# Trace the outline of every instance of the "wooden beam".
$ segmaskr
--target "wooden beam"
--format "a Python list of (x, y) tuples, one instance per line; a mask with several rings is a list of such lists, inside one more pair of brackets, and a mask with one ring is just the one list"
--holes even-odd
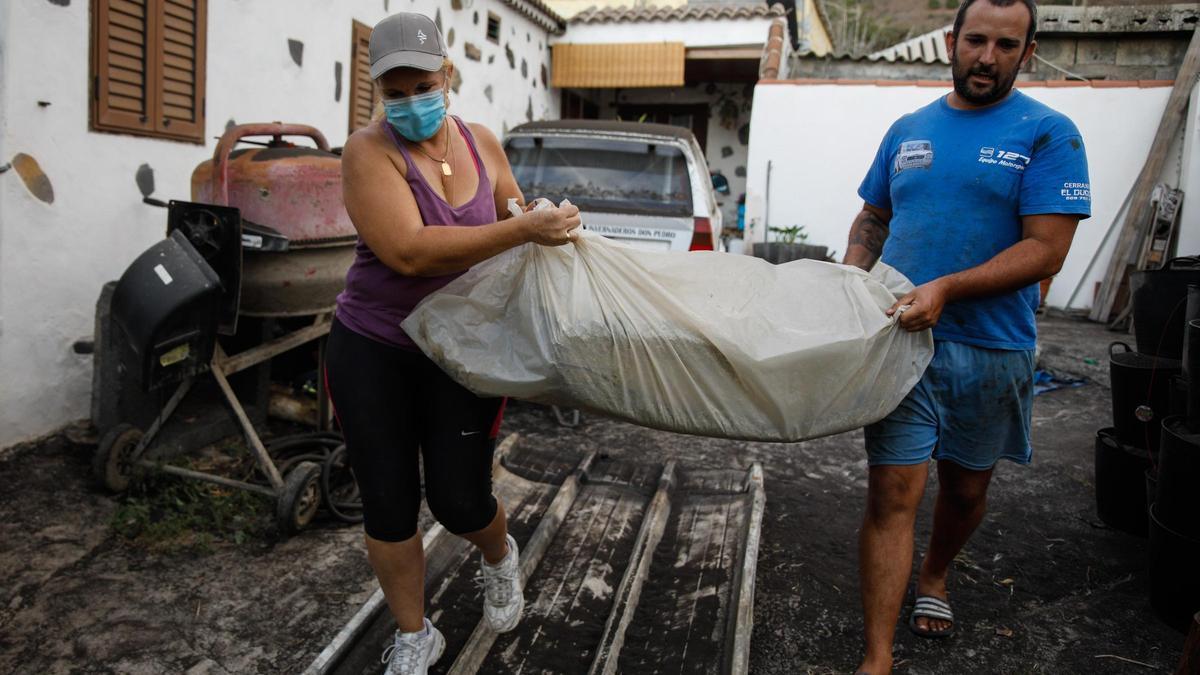
[(762, 465), (755, 462), (747, 473), (746, 489), (749, 494), (751, 511), (748, 517), (746, 536), (740, 567), (735, 570), (735, 585), (732, 591), (732, 612), (736, 617), (726, 641), (728, 651), (722, 672), (728, 675), (745, 675), (749, 671), (750, 641), (753, 630), (753, 606), (757, 560), (761, 539), (761, 529), (765, 511), (765, 492)]
[(710, 60), (743, 59), (759, 60), (762, 56), (763, 47), (752, 47), (748, 48), (688, 48), (684, 57), (688, 60)]
[(589, 675), (616, 675), (620, 653), (625, 641), (626, 633), (637, 609), (642, 589), (649, 576), (649, 572), (655, 551), (664, 534), (670, 513), (670, 495), (675, 483), (675, 461), (667, 461), (660, 476), (659, 484), (640, 529), (617, 592), (589, 671)]
[(1141, 249), (1141, 243), (1152, 225), (1151, 210), (1151, 196), (1166, 163), (1170, 146), (1184, 121), (1184, 116), (1193, 87), (1200, 72), (1200, 31), (1195, 31), (1193, 35), (1178, 74), (1145, 163), (1130, 193), (1130, 205), (1098, 296), (1089, 316), (1094, 321), (1107, 322), (1111, 315), (1123, 280), (1137, 262), (1134, 257)]
[[(540, 522), (520, 553), (520, 576), (523, 589), (549, 547), (552, 540), (566, 518), (577, 497), (582, 485), (598, 454), (594, 450), (589, 452), (560, 486), (555, 497), (545, 511)], [(499, 634), (491, 630), (485, 619), (481, 619), (448, 671), (449, 675), (472, 675), (478, 671)]]
[(1183, 653), (1175, 675), (1191, 675), (1200, 672), (1200, 611), (1193, 616), (1190, 631), (1185, 643)]

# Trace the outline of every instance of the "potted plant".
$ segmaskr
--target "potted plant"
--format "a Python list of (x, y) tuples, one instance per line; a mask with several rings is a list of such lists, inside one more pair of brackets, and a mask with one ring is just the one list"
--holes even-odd
[(794, 225), (786, 228), (769, 227), (768, 232), (775, 234), (775, 240), (764, 243), (755, 243), (753, 249), (754, 255), (775, 264), (779, 264), (801, 259), (809, 259), (824, 260), (828, 259), (828, 247), (806, 244), (808, 236), (803, 225)]

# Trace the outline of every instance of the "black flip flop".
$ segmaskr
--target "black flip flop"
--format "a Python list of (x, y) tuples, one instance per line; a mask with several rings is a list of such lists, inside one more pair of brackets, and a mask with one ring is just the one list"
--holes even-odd
[[(955, 625), (953, 613), (947, 601), (932, 596), (917, 596), (908, 624), (911, 632), (920, 637), (934, 639), (949, 637), (953, 634)], [(921, 629), (916, 622), (916, 618), (934, 619), (951, 622), (950, 626), (942, 630)]]

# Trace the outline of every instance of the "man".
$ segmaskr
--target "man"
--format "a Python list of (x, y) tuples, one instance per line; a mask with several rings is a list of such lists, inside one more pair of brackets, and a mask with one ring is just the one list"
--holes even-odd
[(1080, 219), (1090, 216), (1090, 190), (1081, 135), (1069, 119), (1012, 88), (1019, 70), (1034, 55), (1035, 0), (964, 0), (946, 42), (952, 58), (953, 92), (897, 121), (888, 132), (858, 193), (865, 202), (851, 229), (845, 263), (868, 269), (880, 258), (909, 277), (918, 287), (890, 308), (906, 331), (933, 329), (936, 355), (922, 379), (892, 415), (865, 430), (870, 469), (867, 508), (859, 539), (866, 652), (858, 672), (880, 675), (891, 671), (894, 631), (911, 571), (915, 515), (925, 488), (930, 458), (937, 460), (939, 485), (931, 539), (920, 569), (909, 627), (923, 637), (944, 637), (956, 627), (946, 588), (949, 565), (982, 520), (989, 481), (999, 458), (1027, 465), (1032, 457), (1029, 437), (1039, 281), (1059, 272)]

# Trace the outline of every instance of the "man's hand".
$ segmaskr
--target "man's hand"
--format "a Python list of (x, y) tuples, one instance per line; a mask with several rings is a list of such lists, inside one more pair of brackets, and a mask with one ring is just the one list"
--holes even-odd
[(943, 279), (937, 279), (917, 287), (901, 298), (886, 312), (888, 316), (892, 316), (906, 305), (911, 305), (900, 314), (899, 319), (900, 326), (911, 333), (931, 328), (937, 324), (948, 298), (947, 284)]

